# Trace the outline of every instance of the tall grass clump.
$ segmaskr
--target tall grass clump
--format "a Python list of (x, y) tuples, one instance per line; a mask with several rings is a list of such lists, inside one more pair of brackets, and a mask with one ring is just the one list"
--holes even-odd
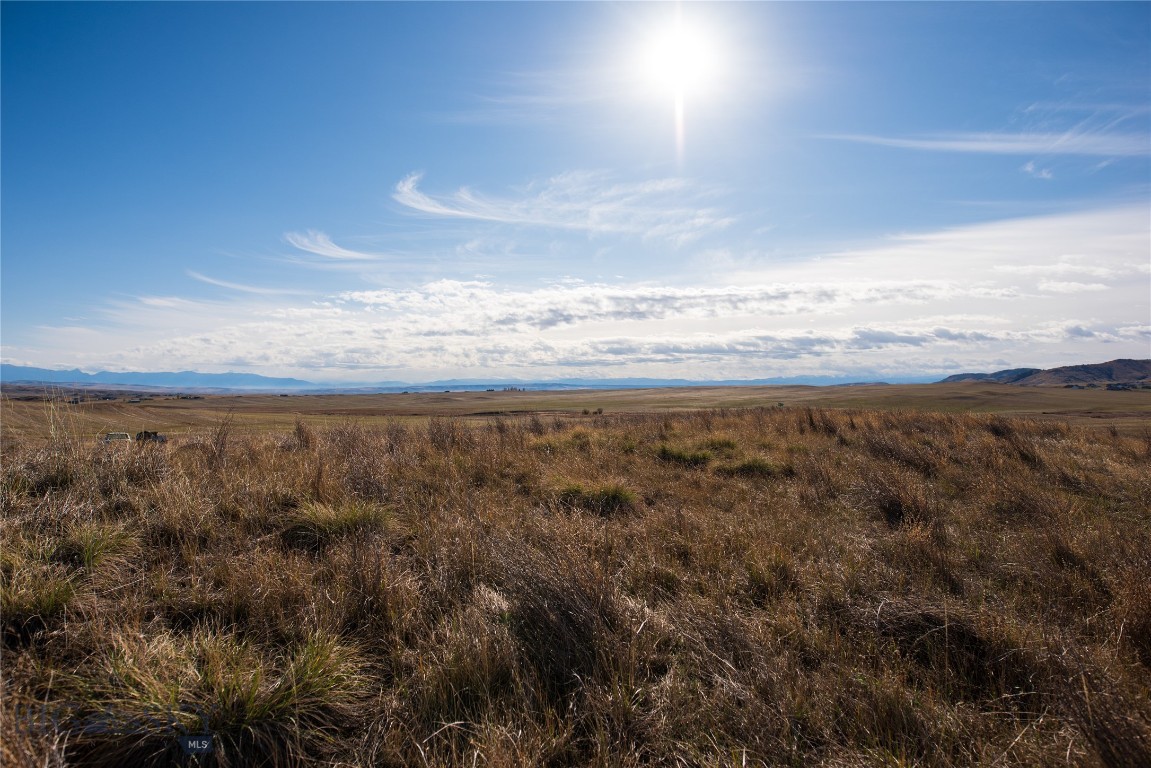
[(791, 476), (794, 472), (793, 468), (788, 464), (776, 464), (765, 458), (758, 456), (718, 467), (716, 471), (726, 475), (749, 478), (762, 478), (785, 477)]
[(656, 456), (663, 461), (688, 467), (704, 467), (713, 459), (713, 454), (706, 450), (691, 451), (677, 448), (664, 444), (657, 449)]
[(3, 624), (3, 639), (5, 648), (16, 649), (31, 642), (40, 634), (62, 618), (76, 591), (76, 584), (73, 576), (57, 568), (43, 568), (31, 564), (16, 571), (0, 573), (0, 620)]
[(363, 701), (361, 662), (354, 650), (329, 637), (315, 636), (271, 659), (245, 640), (231, 635), (197, 634), (187, 639), (160, 635), (147, 642), (121, 640), (92, 661), (104, 675), (96, 680), (71, 679), (62, 683), (82, 704), (63, 714), (72, 751), (88, 765), (167, 765), (183, 760), (176, 737), (183, 733), (213, 733), (215, 763), (225, 765), (301, 765), (329, 753), (339, 734), (355, 727), (360, 717), (359, 704)]
[(621, 484), (616, 483), (589, 489), (576, 484), (564, 486), (558, 493), (558, 500), (561, 506), (568, 508), (587, 511), (600, 515), (607, 516), (634, 511), (638, 502), (636, 494)]
[(64, 537), (54, 551), (52, 557), (61, 562), (91, 570), (106, 560), (121, 557), (137, 545), (137, 539), (123, 524), (96, 522), (83, 522), (76, 525), (70, 533)]
[(373, 504), (351, 501), (340, 504), (309, 503), (294, 510), (286, 517), (281, 536), (287, 545), (304, 549), (319, 550), (341, 537), (366, 533), (385, 525), (387, 516), (383, 508)]

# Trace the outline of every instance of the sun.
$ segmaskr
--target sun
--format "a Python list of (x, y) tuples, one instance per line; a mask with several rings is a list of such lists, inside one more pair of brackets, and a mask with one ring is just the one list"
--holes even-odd
[(657, 88), (678, 97), (682, 97), (706, 84), (715, 71), (716, 58), (713, 49), (702, 30), (688, 26), (678, 15), (674, 23), (652, 35), (644, 47), (641, 63), (646, 79)]
[(674, 106), (677, 159), (682, 166), (685, 144), (685, 111), (689, 97), (702, 96), (717, 83), (719, 59), (716, 46), (704, 28), (686, 21), (678, 10), (674, 21), (665, 27), (655, 31), (641, 48), (640, 68), (646, 82), (660, 93), (670, 98)]

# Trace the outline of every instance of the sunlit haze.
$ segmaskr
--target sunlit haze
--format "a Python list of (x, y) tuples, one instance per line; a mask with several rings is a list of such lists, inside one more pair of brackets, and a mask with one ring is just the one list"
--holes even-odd
[(1013, 367), (1045, 367), (1151, 356), (1151, 11), (1149, 3), (2, 3), (2, 338), (4, 363), (97, 371), (233, 371), (334, 382), (651, 377), (705, 380), (821, 376), (893, 381)]

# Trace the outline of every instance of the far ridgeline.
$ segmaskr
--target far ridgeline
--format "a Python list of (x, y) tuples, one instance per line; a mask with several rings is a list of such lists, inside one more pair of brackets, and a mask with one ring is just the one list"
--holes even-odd
[(953, 375), (944, 379), (939, 383), (952, 383), (966, 381), (981, 381), (1028, 386), (1078, 386), (1116, 384), (1151, 384), (1151, 360), (1118, 359), (1104, 363), (1069, 366), (1050, 369), (1020, 368), (1003, 370), (993, 373), (966, 373)]

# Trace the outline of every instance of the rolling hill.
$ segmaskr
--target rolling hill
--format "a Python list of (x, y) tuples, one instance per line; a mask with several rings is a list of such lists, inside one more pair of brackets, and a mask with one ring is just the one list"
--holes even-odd
[(1118, 359), (1103, 363), (1067, 366), (1044, 370), (1028, 368), (1010, 369), (988, 374), (982, 373), (965, 373), (947, 377), (940, 383), (951, 383), (963, 381), (983, 381), (1013, 384), (1021, 386), (1087, 386), (1094, 385), (1151, 383), (1151, 360)]

